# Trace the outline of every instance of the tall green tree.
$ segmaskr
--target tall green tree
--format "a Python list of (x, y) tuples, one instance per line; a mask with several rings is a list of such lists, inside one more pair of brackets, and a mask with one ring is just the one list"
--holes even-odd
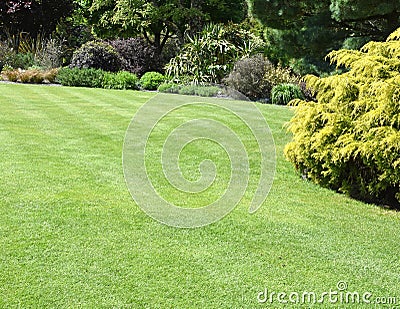
[(0, 22), (1, 34), (17, 35), (22, 32), (30, 33), (31, 37), (35, 37), (39, 34), (46, 35), (52, 33), (60, 20), (70, 15), (73, 10), (73, 0), (65, 0), (61, 1), (55, 0), (9, 0), (7, 1), (0, 1)]
[(340, 48), (344, 45), (355, 48), (372, 39), (377, 40), (384, 40), (386, 36), (399, 26), (400, 1), (356, 0), (323, 0), (319, 1), (307, 0), (293, 1), (271, 0), (249, 0), (252, 14), (266, 27), (266, 37), (269, 47), (269, 55), (285, 64), (296, 63), (298, 70), (302, 73), (310, 72), (313, 65), (326, 70), (328, 65), (323, 60), (325, 55), (332, 50)]
[(348, 28), (350, 33), (353, 35), (367, 36), (376, 39), (383, 40), (398, 27), (400, 20), (400, 1), (393, 1), (388, 0), (384, 1), (370, 0), (331, 0), (330, 6), (330, 10), (332, 17), (335, 21)]
[(195, 32), (201, 29), (206, 21), (224, 22), (229, 21), (239, 22), (246, 17), (246, 1), (224, 0), (154, 0), (150, 1), (140, 0), (81, 0), (79, 3), (89, 22), (93, 27), (94, 31), (101, 37), (127, 37), (141, 35), (161, 53), (168, 39), (175, 36), (182, 41), (186, 32)]

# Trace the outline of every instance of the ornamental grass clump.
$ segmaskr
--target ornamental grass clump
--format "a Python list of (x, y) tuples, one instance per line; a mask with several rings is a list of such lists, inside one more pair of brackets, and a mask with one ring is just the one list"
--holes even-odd
[(400, 208), (400, 27), (383, 42), (368, 42), (360, 51), (350, 50), (333, 51), (327, 57), (335, 64), (348, 68), (348, 72), (338, 75), (321, 78), (306, 75), (305, 81), (316, 93), (317, 102), (308, 102), (296, 99), (292, 104), (296, 106), (294, 116), (290, 122), (289, 129), (293, 134), (293, 140), (285, 147), (285, 155), (304, 176), (322, 185), (348, 194), (353, 197), (372, 202)]

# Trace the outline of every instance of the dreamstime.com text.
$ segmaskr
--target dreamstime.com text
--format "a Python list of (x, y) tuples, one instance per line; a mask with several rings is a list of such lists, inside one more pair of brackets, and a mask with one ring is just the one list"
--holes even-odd
[(319, 292), (319, 293), (311, 291), (295, 292), (271, 291), (266, 288), (257, 294), (257, 299), (258, 303), (279, 304), (324, 304), (372, 304), (381, 306), (385, 306), (385, 308), (400, 309), (400, 297), (393, 296), (379, 297), (374, 296), (371, 292), (365, 291), (362, 292), (358, 291), (352, 291), (348, 290), (347, 282), (339, 281), (335, 289), (329, 289), (329, 291)]

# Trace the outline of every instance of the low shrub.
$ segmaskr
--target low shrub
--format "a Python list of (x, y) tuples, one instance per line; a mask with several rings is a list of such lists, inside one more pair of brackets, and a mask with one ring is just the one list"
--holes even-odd
[(135, 74), (124, 71), (121, 71), (117, 73), (110, 72), (106, 72), (102, 70), (98, 69), (86, 69), (70, 68), (66, 67), (59, 70), (57, 76), (56, 80), (63, 85), (68, 86), (72, 86), (91, 87), (95, 88), (118, 89), (138, 89), (139, 78)]
[(105, 73), (102, 69), (95, 69), (91, 68), (87, 69), (71, 68), (65, 67), (60, 69), (57, 75), (57, 81), (63, 85), (68, 86), (76, 86), (85, 87), (102, 88), (103, 80)]
[(141, 77), (140, 82), (140, 84), (143, 89), (150, 90), (155, 90), (165, 81), (165, 77), (161, 73), (155, 72), (147, 72)]
[(291, 100), (296, 99), (304, 99), (304, 96), (299, 86), (294, 84), (286, 83), (282, 84), (281, 84), (274, 86), (271, 92), (271, 99), (273, 104), (281, 105), (285, 105), (289, 103)]
[(157, 90), (160, 92), (169, 93), (175, 93), (185, 95), (194, 95), (204, 97), (214, 97), (226, 94), (224, 89), (216, 86), (202, 85), (188, 84), (190, 85), (179, 85), (171, 82), (161, 83)]
[(216, 86), (200, 85), (180, 85), (172, 83), (164, 83), (159, 86), (158, 91), (166, 93), (174, 93), (184, 95), (193, 95), (205, 97), (214, 97), (218, 95), (223, 93), (223, 89), (220, 88)]
[(273, 70), (273, 64), (261, 55), (257, 55), (252, 57), (239, 60), (234, 66), (233, 70), (228, 77), (224, 79), (224, 83), (230, 87), (242, 93), (251, 99), (256, 100), (262, 98), (266, 98), (269, 94), (273, 86), (269, 81), (264, 79), (267, 72)]
[(181, 86), (178, 91), (179, 94), (184, 95), (195, 95), (196, 93), (196, 88), (199, 86), (193, 85), (184, 85), (186, 86)]
[(48, 81), (50, 83), (55, 83), (56, 79), (56, 78), (58, 74), (59, 69), (58, 68), (54, 68), (43, 72), (44, 79)]
[(173, 93), (178, 94), (182, 86), (178, 84), (169, 82), (165, 82), (159, 86), (157, 90), (160, 92), (167, 93)]
[(158, 92), (167, 93), (174, 93), (174, 89), (176, 86), (176, 84), (168, 82), (163, 82), (165, 83), (160, 84), (158, 88), (157, 89)]
[(58, 69), (45, 70), (45, 71), (36, 68), (32, 68), (27, 70), (19, 70), (21, 69), (16, 70), (9, 67), (5, 67), (5, 68), (2, 72), (2, 76), (6, 78), (6, 80), (13, 82), (31, 83), (38, 84), (42, 83), (46, 81), (50, 83), (54, 83), (58, 72)]
[(123, 71), (116, 73), (108, 73), (108, 72), (104, 74), (102, 86), (107, 89), (138, 89), (138, 81), (139, 81), (138, 77), (134, 74), (129, 72)]
[(298, 84), (300, 79), (298, 75), (296, 75), (292, 72), (290, 68), (285, 68), (279, 65), (275, 66), (273, 66), (269, 68), (264, 76), (264, 80), (268, 82), (271, 86), (272, 86), (271, 91), (274, 86), (281, 84), (289, 83), (292, 84)]
[(297, 83), (298, 77), (292, 74), (290, 70), (279, 66), (275, 66), (267, 59), (262, 55), (255, 55), (255, 56), (237, 61), (232, 71), (224, 81), (226, 85), (242, 93), (250, 99), (252, 100), (256, 100), (268, 98), (271, 96), (271, 91), (274, 86), (284, 83)]
[(11, 69), (7, 68), (5, 71), (3, 68), (2, 74), (8, 81), (13, 82), (17, 82), (19, 79), (20, 75), (20, 71), (18, 70)]
[(98, 69), (111, 72), (116, 72), (120, 70), (122, 62), (121, 58), (115, 49), (109, 44), (104, 42), (98, 41), (90, 41), (74, 52), (73, 56), (71, 61), (70, 68), (87, 69), (89, 68)]
[(19, 76), (21, 82), (24, 83), (30, 83), (39, 84), (43, 82), (45, 78), (43, 72), (42, 72), (38, 70), (25, 70), (27, 71), (22, 71)]
[(31, 79), (31, 82), (37, 84), (43, 83), (44, 79), (45, 79), (44, 76), (43, 72), (37, 71), (33, 71)]
[(201, 96), (204, 97), (214, 97), (221, 93), (221, 89), (219, 87), (213, 86), (197, 86), (197, 88), (195, 88), (195, 95)]
[(15, 69), (27, 69), (35, 64), (34, 57), (34, 55), (30, 53), (12, 53), (11, 55), (10, 53), (5, 63), (6, 65), (10, 66)]

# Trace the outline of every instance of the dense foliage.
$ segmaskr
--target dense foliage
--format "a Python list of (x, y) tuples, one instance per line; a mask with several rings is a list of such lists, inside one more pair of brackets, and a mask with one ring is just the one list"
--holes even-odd
[(349, 71), (343, 74), (322, 78), (311, 76), (306, 77), (308, 85), (317, 92), (317, 102), (298, 101), (295, 116), (291, 121), (289, 129), (294, 135), (293, 140), (285, 149), (286, 156), (295, 166), (305, 176), (322, 185), (347, 193), (352, 196), (368, 201), (387, 204), (400, 207), (400, 36), (400, 27), (384, 42), (369, 42), (360, 51), (342, 50), (331, 52), (329, 58), (338, 65), (347, 67)]
[(194, 83), (205, 82), (212, 82), (219, 83), (228, 74), (238, 59), (250, 56), (258, 52), (263, 45), (263, 43), (260, 39), (250, 32), (233, 25), (209, 24), (203, 30), (200, 34), (189, 38), (189, 41), (183, 47), (180, 53), (175, 57), (170, 60), (166, 67), (166, 74), (178, 80), (188, 76)]
[(246, 17), (246, 2), (243, 0), (223, 0), (219, 1), (211, 0), (197, 1), (175, 0), (157, 0), (153, 1), (137, 0), (126, 1), (126, 0), (105, 1), (99, 0), (87, 0), (85, 1), (80, 1), (85, 16), (91, 23), (95, 32), (102, 37), (116, 37), (143, 36), (149, 44), (155, 47), (158, 54), (160, 54), (170, 38), (177, 36), (182, 43), (186, 32), (192, 33), (201, 29), (205, 21), (224, 22), (230, 21), (239, 22)]
[(88, 68), (101, 69), (105, 71), (114, 72), (121, 70), (121, 59), (119, 55), (114, 48), (110, 45), (104, 42), (91, 41), (85, 44), (80, 48), (74, 52), (72, 60), (70, 66), (72, 68)]
[[(185, 67), (193, 61), (200, 69), (193, 74), (195, 81), (219, 81), (232, 70), (234, 63), (228, 59), (234, 54), (242, 58), (253, 46), (246, 31), (264, 40), (263, 54), (276, 65), (278, 63), (285, 67), (290, 66), (297, 74), (311, 73), (321, 75), (334, 70), (323, 58), (330, 51), (342, 48), (357, 49), (370, 40), (383, 40), (400, 25), (400, 1), (381, 2), (377, 0), (324, 0), (320, 1), (306, 0), (295, 1), (265, 0), (156, 0), (152, 1), (140, 0), (67, 0), (63, 1), (47, 0), (9, 0), (0, 2), (0, 41), (5, 42), (14, 53), (0, 58), (0, 66), (7, 62), (14, 67), (28, 67), (32, 64), (47, 68), (70, 64), (73, 52), (87, 42), (99, 39), (109, 41), (124, 59), (121, 69), (134, 73), (140, 76), (149, 71), (164, 73), (164, 66), (182, 50), (181, 56), (193, 56), (186, 62), (177, 57), (172, 64)], [(216, 24), (222, 23), (227, 29), (222, 37), (214, 37), (211, 43), (208, 39), (201, 41), (205, 34), (201, 31), (210, 22)], [(206, 44), (204, 53), (189, 50), (198, 48), (202, 44)], [(218, 54), (210, 52), (212, 48), (224, 50)], [(44, 50), (45, 40), (53, 44)], [(203, 63), (195, 63), (198, 56), (204, 59)], [(187, 74), (179, 72), (180, 79)], [(18, 53), (25, 54), (21, 59)], [(46, 53), (53, 53), (49, 58)], [(41, 60), (36, 59), (39, 53)], [(239, 49), (247, 49), (244, 53)], [(227, 58), (221, 57), (225, 53)], [(231, 25), (240, 24), (240, 27)]]
[(265, 34), (268, 45), (267, 53), (270, 58), (293, 66), (299, 73), (312, 72), (319, 73), (330, 69), (323, 60), (326, 53), (334, 49), (339, 49), (344, 45), (357, 49), (369, 40), (383, 40), (400, 25), (400, 1), (358, 0), (324, 0), (320, 1), (306, 0), (294, 1), (266, 0), (250, 0), (252, 13), (266, 27)]
[(65, 86), (85, 87), (96, 88), (101, 88), (103, 85), (103, 79), (106, 72), (100, 69), (88, 68), (84, 69), (74, 68), (70, 68), (66, 67), (61, 69), (58, 73), (57, 78), (58, 82)]
[(48, 83), (54, 83), (58, 72), (58, 69), (43, 70), (37, 69), (22, 70), (18, 69), (6, 68), (1, 72), (0, 80), (4, 79), (13, 82), (31, 83), (40, 84), (45, 82)]
[(139, 81), (138, 77), (134, 74), (129, 72), (124, 71), (116, 72), (108, 72), (100, 69), (88, 68), (70, 68), (66, 67), (59, 70), (57, 77), (58, 82), (65, 86), (86, 87), (95, 88), (118, 89), (124, 90), (129, 89), (139, 89)]
[(283, 83), (296, 83), (298, 78), (290, 72), (290, 70), (282, 68), (283, 67), (273, 65), (269, 60), (260, 54), (259, 54), (254, 56), (238, 60), (228, 77), (223, 80), (225, 84), (242, 93), (252, 100), (265, 99), (270, 97), (272, 88), (277, 85)]
[(229, 93), (226, 89), (216, 86), (204, 84), (205, 85), (196, 85), (192, 84), (188, 85), (179, 85), (172, 83), (162, 83), (158, 88), (158, 92), (168, 93), (172, 93), (184, 95), (192, 95), (206, 97), (216, 97), (218, 96), (229, 97)]
[(150, 45), (145, 39), (141, 38), (131, 38), (127, 39), (118, 39), (110, 41), (110, 45), (114, 47), (122, 59), (121, 69), (134, 73), (140, 76), (144, 74), (145, 72), (159, 70), (162, 66), (159, 55), (157, 55), (155, 47)]
[(139, 81), (138, 77), (134, 74), (129, 72), (123, 71), (122, 71), (115, 73), (106, 72), (103, 77), (102, 87), (108, 89), (117, 89), (121, 90), (134, 89), (139, 89), (138, 85)]
[(157, 89), (165, 80), (165, 76), (158, 72), (146, 72), (140, 79), (140, 84), (143, 89), (150, 90), (157, 90)]
[(282, 83), (284, 84), (279, 84), (273, 87), (271, 93), (271, 102), (274, 104), (280, 105), (284, 105), (288, 104), (291, 100), (298, 99), (304, 99), (304, 96), (299, 86), (295, 84), (287, 83)]
[(18, 46), (19, 35), (23, 32), (29, 33), (32, 38), (36, 38), (38, 34), (49, 34), (53, 32), (60, 20), (70, 15), (74, 7), (73, 0), (65, 0), (61, 1), (55, 0), (49, 0), (45, 1), (37, 0), (9, 0), (5, 1), (0, 1), (0, 26), (2, 30), (0, 33), (0, 37), (4, 38), (5, 35), (12, 36), (16, 42), (14, 47)]

